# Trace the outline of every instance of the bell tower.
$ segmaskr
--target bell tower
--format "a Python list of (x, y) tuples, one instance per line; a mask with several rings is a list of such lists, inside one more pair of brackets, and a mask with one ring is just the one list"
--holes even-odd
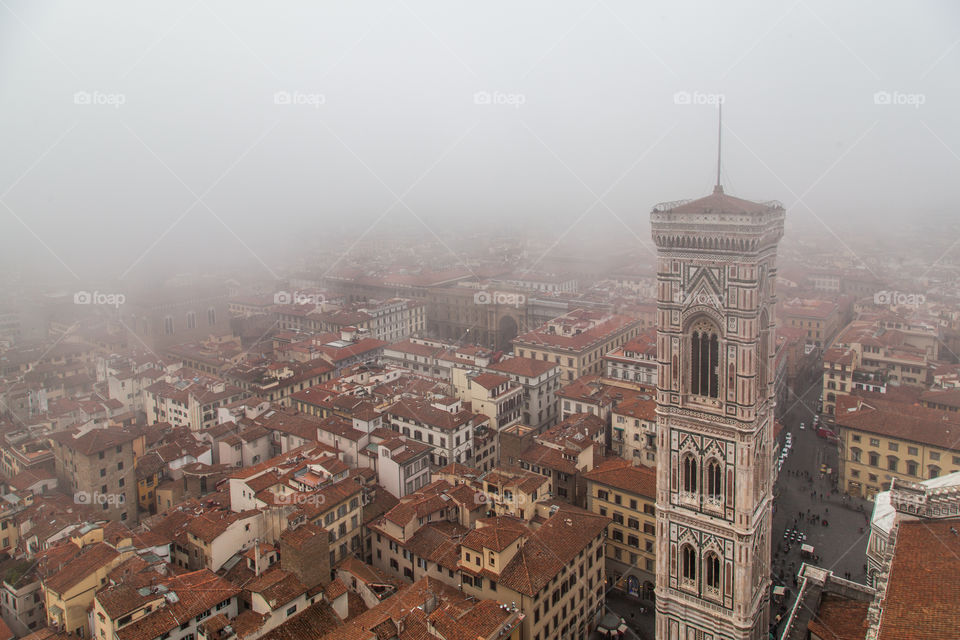
[(657, 315), (658, 388), (656, 417), (658, 422), (656, 636), (658, 640), (762, 640), (768, 637), (771, 550), (774, 318), (777, 245), (783, 234), (785, 211), (779, 202), (758, 203), (726, 195), (719, 183), (711, 195), (695, 200), (659, 204), (651, 212), (652, 235), (657, 247), (658, 310)]

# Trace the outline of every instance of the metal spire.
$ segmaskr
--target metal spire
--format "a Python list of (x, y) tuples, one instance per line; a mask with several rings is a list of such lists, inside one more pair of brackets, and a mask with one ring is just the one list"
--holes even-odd
[(721, 160), (722, 138), (722, 100), (718, 105), (718, 142), (717, 165), (717, 179), (715, 187), (715, 192), (718, 192), (722, 193), (721, 176)]

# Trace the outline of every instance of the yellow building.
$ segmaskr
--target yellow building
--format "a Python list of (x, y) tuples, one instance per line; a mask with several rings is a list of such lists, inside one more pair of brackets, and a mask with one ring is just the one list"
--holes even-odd
[(108, 572), (131, 555), (133, 551), (118, 552), (114, 547), (102, 542), (95, 542), (78, 548), (77, 554), (62, 566), (42, 580), (48, 626), (72, 633), (81, 638), (90, 638), (88, 611), (93, 602), (96, 590), (106, 583)]
[(838, 397), (849, 396), (853, 388), (853, 375), (860, 362), (858, 352), (852, 349), (835, 347), (827, 350), (823, 357), (823, 374), (822, 378), (823, 414), (830, 416), (834, 416)]
[(879, 394), (873, 394), (868, 398), (861, 396), (847, 396), (838, 399), (836, 421), (839, 438), (839, 475), (841, 488), (851, 495), (871, 499), (879, 492), (888, 490), (893, 477), (916, 482), (933, 478), (960, 470), (960, 421), (955, 414), (879, 398)]
[(519, 356), (555, 363), (561, 367), (562, 382), (570, 382), (583, 375), (602, 375), (605, 367), (603, 356), (614, 349), (620, 347), (639, 334), (642, 329), (641, 322), (634, 318), (622, 315), (614, 315), (582, 309), (576, 309), (514, 339), (514, 353)]
[(469, 402), (473, 412), (487, 416), (496, 432), (520, 422), (524, 399), (522, 386), (507, 376), (458, 368), (452, 368), (452, 382), (458, 398), (463, 402)]
[(587, 485), (587, 510), (612, 519), (607, 529), (606, 552), (606, 567), (609, 583), (631, 595), (650, 599), (654, 588), (656, 567), (655, 560), (656, 538), (656, 470), (644, 466), (634, 465), (625, 460), (611, 459), (584, 474)]
[(840, 313), (839, 306), (834, 302), (826, 300), (810, 299), (797, 299), (784, 302), (778, 312), (778, 321), (782, 326), (800, 328), (806, 331), (807, 343), (814, 344), (819, 347), (829, 345), (840, 326)]

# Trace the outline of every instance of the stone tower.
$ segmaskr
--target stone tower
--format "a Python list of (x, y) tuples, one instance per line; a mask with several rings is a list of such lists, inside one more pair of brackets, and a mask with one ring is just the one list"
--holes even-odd
[(660, 640), (761, 640), (768, 636), (771, 550), (774, 320), (777, 245), (783, 233), (785, 211), (779, 202), (757, 203), (726, 195), (719, 183), (712, 194), (697, 200), (659, 204), (651, 213), (652, 235), (657, 247), (658, 311), (658, 366), (657, 417), (658, 427), (656, 637)]

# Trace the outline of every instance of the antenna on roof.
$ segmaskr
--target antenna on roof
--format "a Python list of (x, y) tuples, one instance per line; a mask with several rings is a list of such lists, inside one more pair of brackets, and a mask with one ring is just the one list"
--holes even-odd
[(722, 193), (723, 189), (721, 183), (721, 160), (722, 138), (722, 97), (718, 104), (718, 142), (717, 165), (717, 178), (714, 193)]

